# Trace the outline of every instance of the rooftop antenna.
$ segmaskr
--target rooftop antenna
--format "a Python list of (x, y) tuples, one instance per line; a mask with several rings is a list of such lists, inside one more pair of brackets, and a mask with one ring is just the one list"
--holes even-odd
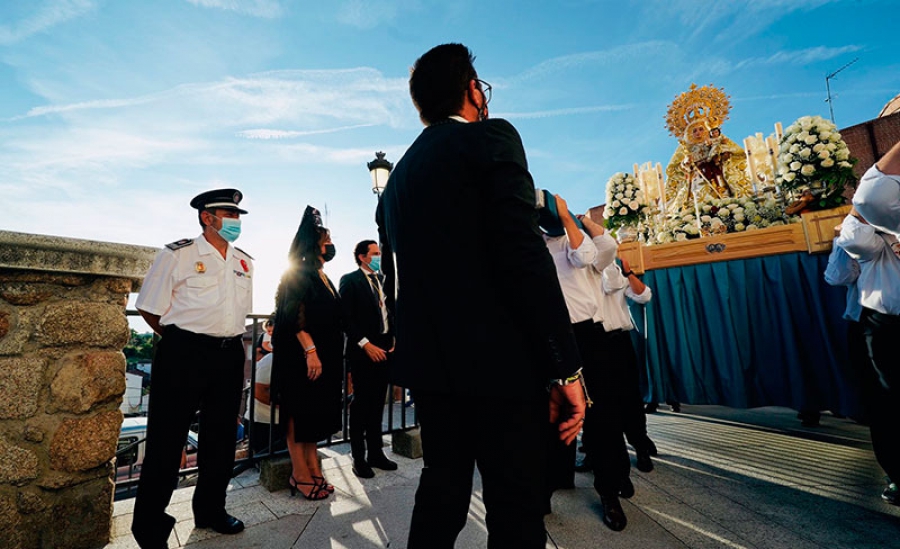
[(832, 101), (832, 96), (830, 90), (830, 80), (838, 74), (859, 60), (859, 58), (856, 58), (851, 61), (835, 71), (825, 77), (827, 93), (827, 97), (826, 101), (829, 105), (831, 121), (834, 123), (835, 122), (834, 117)]

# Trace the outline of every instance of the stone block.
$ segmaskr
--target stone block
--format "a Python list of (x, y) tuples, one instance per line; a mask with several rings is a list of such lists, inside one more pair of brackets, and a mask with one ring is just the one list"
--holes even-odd
[(12, 497), (5, 497), (0, 494), (0, 547), (14, 549), (18, 549), (23, 547), (23, 540), (25, 537), (21, 522), (21, 517), (18, 512), (15, 501)]
[(124, 355), (120, 352), (99, 352), (94, 353), (71, 355), (62, 360), (63, 364), (51, 384), (51, 405), (57, 410), (81, 413), (88, 411), (95, 405), (121, 397), (125, 390), (125, 378), (124, 374), (126, 363)]
[(38, 399), (43, 381), (43, 376), (46, 364), (44, 360), (39, 358), (19, 358), (0, 358), (0, 385), (3, 389), (0, 393), (0, 419), (19, 419), (31, 417), (35, 414), (38, 408)]
[(273, 492), (289, 488), (288, 479), (292, 473), (292, 465), (289, 457), (277, 457), (262, 460), (259, 464), (260, 470), (259, 481), (260, 485), (264, 486), (269, 492)]
[(6, 336), (9, 332), (10, 327), (11, 323), (10, 318), (10, 314), (4, 311), (0, 311), (0, 339)]
[(417, 459), (423, 456), (420, 430), (416, 428), (409, 430), (396, 432), (392, 433), (392, 452), (399, 455), (412, 459)]
[(27, 441), (32, 442), (39, 443), (43, 441), (45, 435), (43, 429), (36, 425), (26, 424), (23, 431), (23, 436)]
[(130, 334), (128, 323), (121, 307), (102, 303), (67, 301), (48, 305), (40, 324), (39, 335), (40, 342), (46, 346), (56, 346), (76, 344), (121, 349), (127, 344)]
[(50, 463), (54, 469), (71, 472), (84, 471), (98, 467), (108, 462), (114, 457), (123, 416), (119, 410), (100, 413), (80, 419), (67, 418), (63, 421), (53, 436), (50, 447)]
[(30, 490), (24, 489), (17, 494), (17, 507), (20, 513), (25, 514), (32, 514), (44, 511), (48, 506), (47, 498), (43, 496), (40, 490), (34, 489)]
[(114, 485), (110, 479), (106, 478), (83, 484), (62, 491), (54, 504), (50, 514), (52, 518), (42, 536), (42, 542), (45, 547), (65, 547), (75, 549), (91, 549), (101, 547), (109, 543), (112, 523), (112, 500)]
[(38, 457), (34, 452), (28, 449), (19, 447), (0, 438), (0, 484), (21, 484), (38, 477)]
[(46, 300), (55, 294), (57, 289), (55, 286), (49, 284), (33, 283), (6, 283), (0, 291), (0, 298), (13, 305), (20, 306), (33, 306)]

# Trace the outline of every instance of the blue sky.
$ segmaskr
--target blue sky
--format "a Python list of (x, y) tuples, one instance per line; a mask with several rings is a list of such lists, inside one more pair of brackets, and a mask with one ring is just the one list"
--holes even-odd
[[(900, 89), (897, 42), (884, 25), (897, 4), (887, 1), (773, 0), (737, 1), (649, 0), (639, 2), (575, 0), (530, 1), (333, 0), (325, 3), (282, 0), (161, 0), (146, 2), (102, 0), (38, 0), (0, 4), (0, 201), (4, 206), (0, 229), (153, 246), (200, 234), (189, 198), (209, 188), (234, 187), (243, 190), (248, 214), (238, 245), (256, 258), (255, 312), (269, 313), (288, 247), (306, 203), (325, 211), (339, 254), (326, 270), (335, 280), (355, 267), (351, 249), (358, 240), (375, 237), (374, 200), (365, 163), (380, 149), (396, 162), (422, 129), (407, 92), (408, 69), (417, 57), (436, 44), (462, 41), (475, 52), (478, 74), (494, 86), (491, 116), (510, 119), (522, 135), (536, 185), (560, 193), (577, 213), (604, 202), (605, 181), (614, 173), (647, 161), (667, 163), (677, 143), (663, 126), (667, 105), (692, 83), (717, 85), (731, 96), (733, 108), (722, 132), (736, 141), (807, 114), (829, 116), (824, 76), (856, 58), (860, 59), (831, 81), (835, 121), (840, 128), (872, 119)], [(454, 204), (435, 204), (434, 222), (453, 223)], [(448, 251), (448, 269), (457, 267), (465, 248)], [(462, 235), (461, 244), (477, 243), (477, 235)]]

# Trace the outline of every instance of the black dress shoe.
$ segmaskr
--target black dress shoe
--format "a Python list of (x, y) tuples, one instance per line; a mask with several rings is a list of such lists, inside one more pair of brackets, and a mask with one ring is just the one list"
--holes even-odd
[(244, 523), (240, 520), (226, 513), (225, 515), (217, 519), (210, 521), (205, 521), (201, 519), (195, 518), (195, 527), (200, 528), (206, 528), (211, 529), (219, 533), (229, 535), (237, 534), (243, 531), (245, 527)]
[(574, 467), (574, 472), (588, 472), (593, 471), (593, 465), (589, 455), (586, 455), (582, 458), (576, 459)]
[(603, 523), (613, 531), (621, 531), (627, 526), (627, 519), (617, 496), (601, 496), (601, 501), (603, 509)]
[(635, 493), (635, 489), (633, 484), (629, 477), (626, 477), (620, 485), (619, 494), (620, 497), (627, 499), (631, 498)]
[(645, 449), (641, 451), (636, 451), (636, 467), (639, 471), (644, 472), (649, 472), (653, 471), (654, 467), (650, 455)]
[(368, 466), (388, 471), (393, 471), (398, 469), (398, 464), (383, 455), (374, 459), (370, 458), (367, 460)]
[(375, 474), (371, 466), (367, 462), (363, 461), (353, 461), (352, 471), (357, 477), (366, 479), (373, 478)]
[(658, 451), (656, 446), (654, 442), (648, 437), (646, 441), (647, 446), (646, 447), (647, 453), (652, 456), (656, 456), (658, 455)]
[(890, 483), (884, 490), (881, 497), (886, 502), (893, 505), (900, 505), (900, 490), (896, 483)]
[(657, 412), (658, 408), (658, 404), (656, 403), (647, 403), (645, 406), (645, 413), (648, 414), (652, 414)]

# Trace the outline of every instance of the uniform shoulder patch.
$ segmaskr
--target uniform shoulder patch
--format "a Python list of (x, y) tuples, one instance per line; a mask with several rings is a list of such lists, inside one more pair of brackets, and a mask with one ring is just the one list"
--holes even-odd
[(174, 251), (191, 245), (194, 243), (194, 239), (182, 239), (175, 242), (170, 243), (166, 245), (167, 248)]
[(254, 260), (254, 258), (249, 254), (245, 251), (235, 246), (235, 249), (240, 252), (247, 256), (250, 260)]

